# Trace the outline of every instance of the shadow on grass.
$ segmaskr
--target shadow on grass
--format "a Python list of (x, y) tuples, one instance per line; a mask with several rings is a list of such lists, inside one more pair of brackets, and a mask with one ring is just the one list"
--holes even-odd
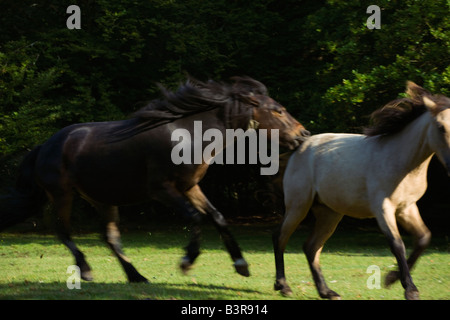
[[(385, 237), (377, 228), (372, 226), (367, 228), (355, 227), (348, 225), (340, 226), (326, 243), (324, 247), (324, 252), (346, 255), (369, 255), (388, 256), (392, 255)], [(153, 225), (146, 230), (122, 232), (122, 239), (123, 247), (126, 253), (127, 248), (144, 248), (153, 247), (159, 249), (171, 249), (178, 248), (182, 250), (189, 242), (191, 234), (189, 228), (181, 225)], [(272, 234), (278, 225), (274, 224), (267, 225), (261, 224), (254, 225), (232, 225), (229, 229), (235, 237), (245, 256), (245, 252), (268, 253), (272, 254), (273, 250), (272, 243)], [(16, 232), (3, 238), (0, 232), (1, 245), (18, 245), (32, 242), (45, 246), (62, 244), (53, 234), (44, 234), (28, 233), (22, 234)], [(216, 229), (210, 225), (204, 223), (202, 229), (201, 250), (226, 250)], [(292, 236), (289, 241), (286, 252), (303, 254), (302, 247), (312, 229), (310, 225), (302, 225)], [(82, 249), (88, 247), (106, 246), (101, 233), (90, 233), (88, 234), (73, 234), (73, 241)], [(432, 236), (430, 248), (448, 252), (450, 248), (447, 235)], [(408, 250), (412, 248), (413, 239), (404, 232), (402, 237)], [(427, 250), (423, 253), (427, 255)]]
[(219, 300), (236, 299), (239, 294), (261, 294), (260, 291), (250, 289), (211, 285), (197, 284), (172, 284), (160, 282), (153, 282), (145, 284), (115, 283), (107, 283), (81, 282), (81, 289), (68, 289), (65, 283), (54, 282), (52, 283), (37, 283), (27, 282), (25, 283), (20, 283), (0, 284), (0, 300), (39, 300), (43, 299), (60, 300), (79, 300), (94, 299), (98, 300), (105, 299), (111, 300), (120, 299), (159, 300), (182, 300), (186, 299), (199, 300), (206, 299)]

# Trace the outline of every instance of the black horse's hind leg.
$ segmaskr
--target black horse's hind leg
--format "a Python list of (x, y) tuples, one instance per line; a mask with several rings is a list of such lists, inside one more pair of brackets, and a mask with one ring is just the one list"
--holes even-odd
[(341, 220), (343, 216), (337, 213), (325, 206), (316, 204), (311, 208), (316, 218), (314, 230), (305, 243), (303, 249), (307, 258), (313, 278), (315, 282), (319, 295), (323, 298), (335, 300), (340, 299), (340, 295), (328, 288), (321, 271), (319, 261), (320, 254), (325, 243), (334, 232), (338, 224)]
[(117, 224), (119, 219), (118, 208), (114, 206), (96, 205), (97, 210), (105, 217), (107, 223), (106, 228), (105, 240), (116, 256), (121, 264), (128, 278), (129, 282), (148, 282), (146, 278), (141, 275), (135, 268), (127, 257), (123, 252), (121, 247), (120, 234)]
[(211, 215), (213, 222), (219, 233), (234, 263), (234, 267), (239, 274), (247, 277), (250, 276), (247, 263), (243, 257), (240, 247), (232, 235), (227, 226), (227, 222), (223, 216), (209, 201), (203, 193), (198, 185), (196, 185), (185, 193), (196, 209), (203, 213), (207, 213)]
[(59, 238), (63, 243), (72, 253), (75, 258), (76, 264), (80, 269), (80, 275), (82, 279), (88, 281), (92, 281), (93, 279), (90, 266), (86, 262), (84, 255), (77, 247), (70, 237), (70, 217), (72, 206), (73, 198), (73, 194), (70, 192), (66, 192), (66, 193), (56, 196), (49, 194), (49, 198), (53, 203), (54, 209), (56, 216), (56, 232)]

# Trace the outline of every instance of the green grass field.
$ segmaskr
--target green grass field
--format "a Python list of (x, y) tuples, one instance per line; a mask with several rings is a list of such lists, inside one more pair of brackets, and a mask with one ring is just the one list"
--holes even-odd
[[(129, 284), (117, 260), (98, 234), (83, 234), (74, 236), (74, 240), (84, 253), (93, 270), (94, 282), (81, 281), (81, 289), (68, 289), (66, 283), (68, 278), (67, 267), (73, 264), (73, 259), (69, 251), (52, 235), (8, 233), (0, 233), (0, 299), (158, 299), (231, 300), (319, 299), (305, 258), (301, 248), (309, 230), (300, 229), (291, 238), (285, 256), (287, 278), (294, 293), (292, 297), (286, 299), (273, 290), (275, 269), (271, 241), (272, 226), (263, 225), (253, 226), (230, 226), (231, 230), (236, 237), (250, 266), (251, 277), (245, 278), (235, 273), (230, 259), (214, 229), (205, 224), (202, 240), (202, 252), (188, 276), (178, 270), (178, 262), (189, 239), (189, 231), (182, 227), (171, 226), (149, 227), (149, 231), (123, 233), (122, 238), (125, 253), (129, 256), (137, 269), (149, 280), (150, 284)], [(339, 229), (327, 243), (321, 256), (322, 270), (329, 286), (345, 299), (353, 300), (378, 299), (403, 299), (403, 289), (398, 282), (390, 288), (367, 289), (367, 280), (372, 273), (366, 273), (368, 266), (375, 265), (381, 269), (381, 284), (387, 272), (396, 268), (396, 263), (383, 236), (375, 230), (347, 230)], [(423, 299), (450, 299), (450, 260), (448, 239), (444, 237), (434, 237), (431, 244), (411, 274)], [(411, 239), (405, 238), (405, 243), (410, 250)]]

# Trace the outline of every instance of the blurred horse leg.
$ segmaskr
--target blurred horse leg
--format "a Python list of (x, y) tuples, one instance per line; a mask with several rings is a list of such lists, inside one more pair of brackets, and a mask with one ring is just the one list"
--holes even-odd
[(183, 273), (185, 273), (192, 268), (193, 263), (200, 253), (200, 236), (201, 232), (200, 225), (202, 213), (195, 208), (186, 195), (176, 189), (172, 182), (163, 184), (164, 192), (158, 195), (160, 200), (174, 208), (177, 213), (186, 219), (191, 222), (191, 239), (189, 243), (185, 248), (186, 254), (182, 259), (180, 266)]
[(84, 254), (80, 251), (72, 240), (70, 234), (70, 217), (72, 208), (73, 196), (72, 191), (58, 192), (49, 193), (47, 190), (48, 197), (53, 204), (56, 221), (56, 232), (58, 237), (62, 242), (71, 252), (75, 258), (76, 264), (80, 269), (80, 274), (81, 278), (87, 281), (93, 280), (90, 266), (87, 263), (85, 259)]
[(305, 243), (303, 249), (307, 258), (319, 295), (323, 298), (335, 300), (340, 299), (340, 296), (335, 292), (328, 288), (324, 279), (319, 262), (319, 257), (325, 243), (334, 232), (338, 224), (341, 220), (343, 216), (340, 214), (323, 205), (315, 204), (311, 209), (316, 218), (315, 228)]
[[(425, 225), (421, 217), (418, 209), (416, 204), (413, 204), (402, 212), (397, 215), (397, 221), (404, 227), (406, 231), (413, 235), (415, 239), (415, 243), (414, 248), (407, 261), (408, 266), (410, 270), (412, 269), (417, 260), (430, 243), (431, 237), (431, 233)], [(392, 284), (396, 281), (400, 279), (400, 273), (397, 271), (392, 271), (386, 276), (385, 283), (387, 287)]]
[(131, 263), (127, 256), (123, 253), (121, 245), (120, 234), (118, 227), (119, 218), (118, 207), (114, 206), (95, 204), (95, 206), (99, 213), (105, 218), (106, 222), (106, 228), (105, 239), (108, 245), (116, 256), (121, 264), (127, 276), (129, 282), (148, 282), (148, 280), (139, 273)]
[(275, 290), (280, 290), (281, 294), (287, 296), (292, 294), (292, 290), (286, 282), (284, 260), (284, 252), (289, 239), (295, 230), (307, 215), (313, 202), (314, 196), (309, 194), (312, 191), (305, 188), (302, 192), (298, 193), (292, 189), (286, 193), (286, 212), (282, 223), (277, 231), (272, 236), (273, 241), (276, 270), (276, 279), (274, 287)]
[(249, 276), (248, 264), (243, 257), (240, 247), (229, 230), (225, 219), (221, 213), (212, 205), (203, 193), (198, 185), (196, 185), (185, 193), (185, 194), (191, 202), (194, 207), (201, 212), (210, 214), (213, 220), (213, 222), (219, 233), (234, 263), (234, 267), (238, 273), (244, 276)]
[(405, 298), (408, 300), (419, 300), (419, 292), (412, 279), (406, 257), (406, 251), (397, 226), (395, 215), (396, 208), (391, 203), (388, 199), (385, 198), (380, 209), (374, 208), (375, 215), (380, 228), (387, 238), (392, 252), (396, 258), (399, 270), (399, 278), (403, 287), (405, 290)]

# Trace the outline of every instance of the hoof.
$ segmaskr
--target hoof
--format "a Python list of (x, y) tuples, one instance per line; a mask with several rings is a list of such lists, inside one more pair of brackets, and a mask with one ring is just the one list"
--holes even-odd
[(408, 300), (420, 300), (419, 292), (416, 290), (411, 290), (409, 291), (405, 291), (405, 298)]
[(398, 280), (399, 280), (399, 271), (391, 271), (386, 275), (385, 279), (385, 283), (384, 283), (386, 287), (388, 287), (390, 286)]
[(93, 281), (93, 277), (91, 271), (89, 270), (87, 271), (81, 271), (81, 275), (80, 273), (81, 279), (82, 279), (86, 281)]
[(288, 297), (292, 295), (293, 293), (291, 289), (287, 284), (285, 280), (276, 280), (275, 284), (274, 285), (274, 290), (279, 291), (280, 291), (281, 295), (285, 297)]
[(321, 297), (322, 298), (332, 300), (341, 300), (341, 296), (332, 290), (328, 289), (327, 291), (323, 293), (319, 293), (319, 294)]
[(139, 274), (131, 278), (129, 278), (129, 282), (132, 283), (149, 283), (149, 282), (146, 278)]
[(250, 272), (249, 271), (247, 262), (242, 258), (241, 259), (237, 259), (234, 264), (234, 266), (236, 270), (237, 273), (243, 276), (248, 277), (250, 276)]
[(333, 295), (328, 298), (331, 300), (341, 300), (342, 299), (340, 295), (336, 294), (337, 295)]
[(180, 268), (184, 275), (187, 275), (189, 270), (193, 269), (192, 268), (192, 264), (189, 259), (190, 258), (184, 257), (181, 260), (180, 264)]
[(289, 297), (292, 296), (293, 293), (290, 287), (286, 287), (280, 290), (281, 295), (285, 297)]

